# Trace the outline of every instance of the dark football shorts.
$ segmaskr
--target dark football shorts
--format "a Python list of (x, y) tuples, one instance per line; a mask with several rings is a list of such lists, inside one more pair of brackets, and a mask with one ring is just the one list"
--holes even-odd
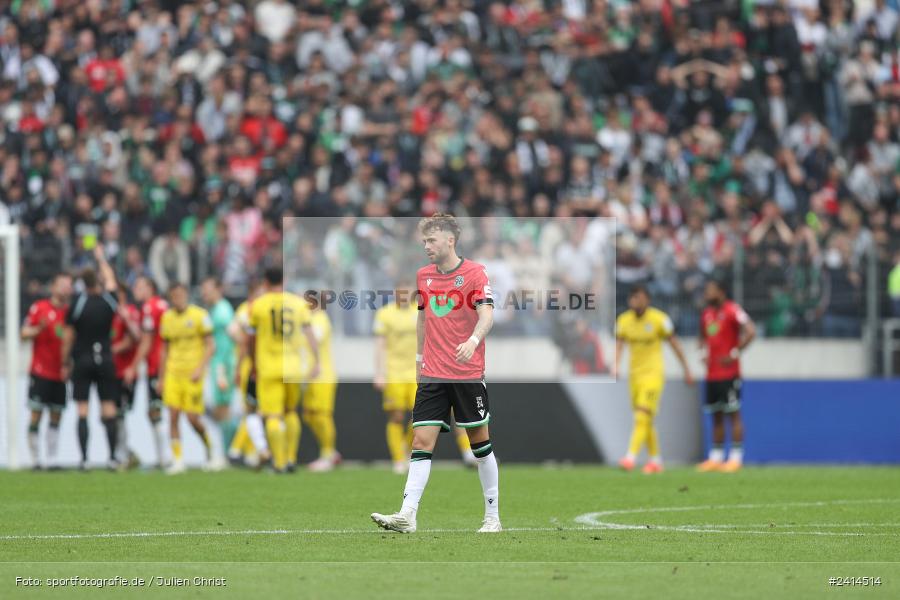
[(443, 431), (450, 431), (451, 411), (457, 426), (464, 428), (473, 428), (488, 424), (490, 420), (489, 403), (486, 385), (483, 380), (470, 380), (451, 382), (422, 377), (417, 387), (413, 415), (413, 427), (428, 426), (440, 426)]
[(741, 406), (741, 392), (742, 382), (740, 378), (717, 381), (706, 381), (706, 388), (705, 411), (711, 413), (732, 413), (738, 411)]
[(75, 362), (72, 375), (73, 389), (73, 396), (76, 401), (88, 401), (91, 385), (96, 385), (98, 395), (101, 400), (108, 400), (117, 401), (119, 384), (115, 376), (115, 371), (112, 360), (103, 357), (95, 361), (93, 356), (87, 356)]
[(31, 374), (29, 382), (28, 401), (29, 407), (33, 410), (40, 410), (47, 409), (53, 411), (62, 411), (65, 407), (67, 396), (67, 391), (66, 382), (62, 381), (54, 381)]

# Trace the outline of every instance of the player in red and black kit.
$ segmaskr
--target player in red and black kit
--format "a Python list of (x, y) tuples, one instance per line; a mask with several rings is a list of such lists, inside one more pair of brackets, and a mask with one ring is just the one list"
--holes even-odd
[(134, 361), (141, 337), (140, 324), (140, 312), (134, 304), (129, 303), (127, 287), (120, 281), (117, 294), (118, 310), (113, 320), (112, 329), (113, 335), (111, 348), (116, 377), (119, 387), (117, 398), (117, 456), (119, 463), (130, 468), (137, 466), (137, 459), (128, 447), (125, 419), (126, 412), (132, 409), (134, 398), (134, 382), (125, 381), (125, 373)]
[(162, 421), (162, 410), (161, 383), (158, 378), (162, 346), (162, 340), (160, 336), (160, 323), (163, 315), (168, 308), (168, 303), (158, 293), (155, 283), (147, 277), (142, 276), (136, 280), (133, 291), (136, 302), (141, 303), (141, 324), (142, 336), (134, 359), (129, 367), (125, 370), (123, 380), (133, 386), (137, 376), (139, 365), (146, 359), (148, 396), (148, 415), (154, 431), (154, 439), (160, 468), (164, 466), (165, 449), (168, 444), (168, 437)]
[(487, 273), (483, 265), (459, 257), (455, 249), (461, 230), (453, 216), (439, 213), (422, 221), (419, 228), (430, 264), (417, 272), (417, 289), (419, 309), (417, 327), (417, 389), (413, 413), (414, 437), (402, 508), (393, 515), (374, 513), (370, 516), (381, 528), (406, 533), (415, 532), (418, 506), (430, 474), (432, 453), (440, 431), (450, 431), (451, 410), (458, 426), (466, 430), (477, 464), (485, 501), (485, 515), (480, 532), (501, 532), (498, 502), (499, 474), (489, 435), (490, 410), (485, 380), (485, 338), (493, 323), (493, 298)]
[[(712, 413), (713, 424), (712, 445), (708, 459), (697, 467), (701, 471), (737, 472), (741, 467), (743, 459), (743, 427), (740, 414), (741, 388), (740, 354), (755, 338), (755, 327), (746, 312), (736, 303), (728, 299), (723, 283), (712, 280), (706, 283), (704, 292), (707, 306), (701, 314), (700, 340), (706, 347), (707, 374), (706, 381), (706, 410)], [(728, 460), (725, 461), (724, 445), (725, 433), (725, 414), (729, 417), (731, 428), (731, 444)]]
[(28, 434), (28, 441), (35, 470), (40, 468), (39, 449), (39, 423), (44, 410), (49, 411), (49, 425), (46, 431), (46, 452), (44, 466), (49, 467), (54, 462), (58, 446), (59, 424), (67, 400), (66, 375), (62, 359), (62, 339), (69, 302), (72, 292), (72, 277), (67, 274), (57, 274), (50, 285), (50, 298), (37, 301), (30, 308), (21, 330), (22, 341), (33, 340), (33, 345), (28, 396), (28, 402), (31, 413)]

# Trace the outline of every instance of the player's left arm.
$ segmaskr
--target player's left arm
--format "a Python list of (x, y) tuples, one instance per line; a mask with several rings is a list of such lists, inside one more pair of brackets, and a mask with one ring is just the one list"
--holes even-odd
[(755, 338), (756, 334), (756, 328), (754, 323), (743, 309), (738, 309), (738, 322), (740, 326), (740, 333), (737, 351), (740, 352), (744, 350)]
[(75, 331), (73, 326), (67, 323), (64, 328), (61, 344), (61, 356), (63, 368), (63, 375), (64, 379), (68, 379), (71, 372), (72, 362), (71, 352), (75, 339)]
[(203, 357), (199, 366), (192, 374), (191, 379), (194, 382), (200, 381), (204, 375), (207, 369), (213, 355), (214, 355), (216, 346), (213, 337), (211, 333), (207, 333), (204, 337), (204, 344), (205, 344)]
[(313, 358), (313, 364), (308, 377), (311, 380), (317, 377), (320, 371), (320, 367), (319, 344), (312, 326), (308, 321), (302, 325), (302, 331), (306, 339)]
[(200, 364), (192, 375), (191, 379), (195, 382), (200, 381), (204, 375), (212, 358), (215, 353), (216, 347), (214, 339), (212, 335), (213, 330), (211, 318), (208, 314), (204, 314), (201, 323), (201, 333), (204, 339), (204, 353)]
[(677, 337), (673, 334), (667, 339), (683, 370), (685, 383), (688, 385), (694, 385), (694, 380), (681, 344)]
[(470, 360), (478, 346), (484, 339), (492, 327), (493, 323), (493, 304), (486, 302), (476, 305), (476, 311), (478, 320), (470, 338), (456, 347), (456, 361), (465, 363)]

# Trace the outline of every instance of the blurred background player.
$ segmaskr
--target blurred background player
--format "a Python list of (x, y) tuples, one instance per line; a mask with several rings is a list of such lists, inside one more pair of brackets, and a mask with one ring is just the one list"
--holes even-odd
[(239, 424), (229, 449), (229, 460), (235, 463), (242, 460), (251, 466), (264, 464), (271, 461), (271, 455), (269, 450), (263, 421), (258, 411), (255, 371), (253, 367), (252, 353), (256, 350), (250, 345), (251, 340), (247, 332), (249, 325), (249, 312), (253, 302), (264, 290), (259, 281), (250, 284), (250, 290), (247, 300), (241, 303), (236, 310), (229, 332), (234, 342), (237, 368), (237, 383), (244, 409), (244, 415)]
[(664, 384), (663, 340), (668, 340), (684, 372), (685, 382), (689, 385), (694, 383), (680, 343), (674, 335), (672, 321), (666, 313), (651, 306), (649, 293), (645, 287), (638, 285), (631, 288), (628, 299), (629, 308), (618, 317), (616, 324), (616, 357), (612, 376), (617, 377), (625, 346), (630, 350), (629, 376), (631, 401), (634, 414), (634, 423), (627, 453), (619, 462), (620, 466), (629, 472), (634, 469), (636, 457), (645, 443), (647, 447), (649, 460), (642, 472), (649, 474), (662, 472), (663, 468), (660, 455), (658, 435), (654, 422), (659, 406)]
[[(701, 471), (737, 472), (741, 467), (743, 459), (743, 426), (740, 412), (741, 394), (740, 354), (755, 338), (755, 326), (745, 311), (736, 303), (728, 299), (724, 284), (714, 279), (705, 284), (704, 293), (707, 306), (702, 310), (700, 328), (700, 343), (706, 345), (705, 356), (707, 367), (705, 409), (713, 414), (712, 445), (707, 459), (697, 467)], [(725, 429), (725, 414), (729, 417), (731, 432), (731, 443), (727, 463), (724, 451)]]
[(127, 287), (120, 281), (117, 291), (118, 308), (112, 324), (113, 335), (111, 348), (118, 387), (117, 400), (117, 431), (118, 435), (116, 457), (120, 464), (130, 468), (137, 466), (138, 462), (137, 457), (128, 446), (128, 439), (124, 416), (133, 407), (135, 387), (134, 382), (126, 379), (125, 374), (129, 366), (133, 363), (141, 339), (140, 322), (140, 312), (134, 304), (129, 303)]
[(401, 281), (394, 290), (394, 301), (378, 309), (375, 313), (373, 331), (376, 336), (375, 373), (373, 386), (383, 394), (383, 408), (387, 416), (386, 435), (387, 444), (395, 473), (406, 474), (411, 440), (407, 433), (407, 423), (411, 434), (410, 416), (415, 401), (416, 387), (416, 326), (419, 313), (415, 299), (415, 286), (407, 281)]
[(212, 469), (220, 467), (212, 461), (210, 438), (201, 419), (204, 412), (203, 389), (208, 365), (215, 351), (210, 317), (206, 311), (198, 306), (189, 304), (188, 289), (183, 285), (177, 282), (169, 289), (169, 299), (171, 306), (163, 315), (160, 326), (160, 334), (163, 341), (162, 358), (159, 376), (163, 383), (162, 388), (163, 403), (169, 408), (169, 424), (173, 462), (167, 473), (176, 475), (185, 471), (179, 425), (181, 413), (185, 413), (190, 424), (203, 441), (207, 456), (207, 467)]
[(300, 438), (300, 420), (297, 410), (300, 392), (300, 381), (303, 376), (301, 353), (301, 336), (306, 338), (313, 361), (306, 378), (313, 379), (318, 375), (319, 367), (318, 345), (312, 331), (310, 311), (305, 301), (283, 289), (283, 270), (279, 267), (268, 267), (265, 272), (266, 292), (251, 303), (248, 332), (252, 335), (253, 367), (256, 373), (258, 409), (264, 421), (275, 472), (282, 473), (294, 469)]
[(148, 416), (154, 433), (153, 437), (158, 459), (158, 466), (163, 469), (166, 464), (165, 455), (167, 443), (167, 435), (162, 419), (162, 407), (161, 384), (159, 373), (161, 362), (162, 341), (160, 335), (160, 323), (163, 315), (168, 308), (168, 304), (165, 299), (158, 295), (158, 289), (150, 277), (141, 276), (136, 279), (133, 291), (135, 299), (141, 306), (141, 321), (142, 337), (134, 360), (124, 374), (124, 381), (134, 385), (140, 364), (146, 362), (148, 409)]
[(234, 310), (229, 301), (224, 298), (221, 283), (218, 279), (211, 277), (204, 280), (201, 286), (201, 296), (209, 312), (213, 329), (213, 337), (215, 344), (215, 353), (210, 364), (210, 374), (213, 385), (212, 391), (213, 405), (212, 416), (220, 430), (222, 439), (222, 449), (223, 455), (230, 446), (237, 425), (231, 414), (231, 405), (234, 393), (235, 364), (236, 360), (234, 343), (229, 334), (229, 328), (234, 319)]
[[(302, 395), (302, 410), (303, 420), (312, 431), (319, 445), (320, 456), (308, 466), (312, 472), (323, 472), (332, 470), (342, 460), (336, 449), (336, 430), (334, 418), (335, 398), (337, 386), (337, 376), (334, 368), (331, 350), (332, 325), (323, 304), (313, 299), (309, 299), (308, 303), (311, 313), (311, 327), (317, 343), (319, 358), (319, 368), (318, 375), (307, 379)], [(304, 357), (310, 353), (308, 345), (303, 343)]]
[(72, 277), (64, 272), (55, 276), (50, 287), (50, 297), (33, 303), (29, 309), (20, 334), (23, 341), (32, 340), (33, 344), (29, 378), (28, 403), (31, 413), (28, 431), (28, 442), (35, 470), (41, 467), (40, 454), (39, 425), (44, 409), (49, 413), (47, 427), (45, 431), (46, 449), (44, 467), (52, 466), (56, 458), (59, 435), (59, 424), (67, 399), (66, 376), (62, 359), (62, 341), (69, 301), (72, 293)]
[(89, 435), (87, 418), (91, 386), (95, 386), (101, 403), (101, 420), (106, 432), (109, 451), (109, 468), (114, 469), (119, 466), (115, 456), (117, 441), (117, 409), (115, 400), (118, 390), (111, 348), (112, 322), (118, 310), (118, 303), (114, 295), (118, 287), (114, 273), (106, 260), (101, 246), (94, 246), (94, 256), (100, 269), (100, 275), (92, 269), (85, 269), (81, 277), (85, 291), (76, 297), (67, 315), (62, 354), (63, 363), (71, 366), (71, 377), (73, 385), (73, 396), (77, 404), (78, 414), (78, 435), (81, 452), (81, 468), (85, 470), (87, 463)]

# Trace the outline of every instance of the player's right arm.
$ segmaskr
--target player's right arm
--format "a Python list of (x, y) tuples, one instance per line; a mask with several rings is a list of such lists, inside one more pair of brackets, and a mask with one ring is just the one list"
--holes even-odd
[(421, 370), (423, 359), (423, 354), (425, 335), (426, 324), (425, 321), (426, 318), (424, 310), (419, 310), (417, 317), (417, 341), (416, 364), (416, 381), (419, 382), (421, 377)]
[(117, 280), (114, 271), (107, 260), (102, 245), (98, 245), (94, 247), (94, 256), (97, 261), (99, 270), (102, 278), (105, 291), (111, 294), (115, 294), (117, 290), (118, 286)]
[(20, 336), (22, 341), (27, 341), (37, 337), (47, 324), (46, 319), (40, 312), (37, 304), (33, 304), (30, 309), (21, 330)]

